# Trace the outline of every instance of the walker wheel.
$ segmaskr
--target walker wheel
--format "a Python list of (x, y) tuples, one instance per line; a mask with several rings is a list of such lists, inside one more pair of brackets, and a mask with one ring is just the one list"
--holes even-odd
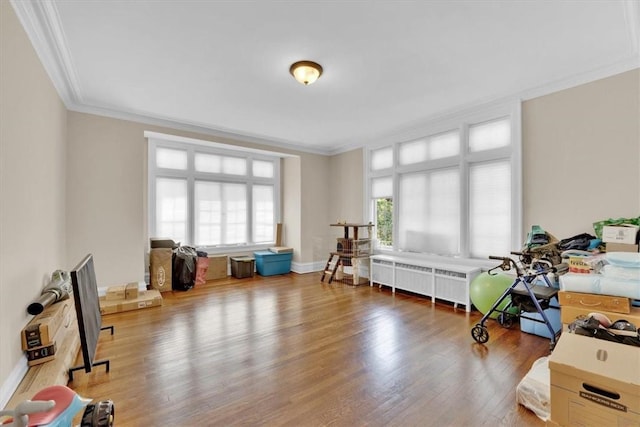
[(508, 329), (512, 327), (514, 323), (514, 316), (510, 314), (506, 313), (500, 313), (497, 320), (500, 325), (505, 328)]
[(489, 338), (489, 335), (486, 327), (485, 327), (480, 324), (476, 324), (471, 330), (471, 334), (474, 340), (479, 343), (483, 344), (487, 342)]

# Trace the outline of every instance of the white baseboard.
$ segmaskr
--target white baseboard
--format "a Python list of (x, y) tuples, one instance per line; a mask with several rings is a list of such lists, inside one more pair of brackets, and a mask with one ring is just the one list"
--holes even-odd
[[(9, 375), (6, 381), (0, 387), (0, 408), (5, 408), (5, 406), (9, 401), (14, 393), (17, 389), (20, 383), (26, 374), (28, 370), (28, 366), (26, 357), (21, 357), (18, 363), (14, 368)], [(12, 408), (6, 408), (9, 409), (14, 409)]]

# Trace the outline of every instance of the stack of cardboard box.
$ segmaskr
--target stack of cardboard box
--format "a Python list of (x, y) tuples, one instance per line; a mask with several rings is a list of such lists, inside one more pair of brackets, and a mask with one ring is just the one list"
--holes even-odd
[(77, 322), (75, 310), (72, 297), (55, 303), (44, 309), (44, 311), (33, 318), (21, 332), (22, 347), (27, 357), (29, 367), (47, 362), (56, 358), (57, 353), (70, 330), (75, 331)]
[[(634, 306), (631, 298), (624, 296), (577, 292), (571, 287), (572, 291), (561, 290), (558, 294), (564, 331), (549, 359), (551, 386), (551, 418), (548, 425), (640, 426), (640, 347), (568, 332), (567, 326), (578, 319), (585, 319), (596, 313), (603, 315), (611, 322), (624, 321), (631, 323), (633, 328), (640, 328), (640, 307)], [(636, 227), (608, 227), (618, 230), (612, 231), (604, 227), (603, 236), (608, 252), (638, 252)], [(593, 277), (587, 264), (582, 265), (577, 259), (572, 273), (582, 273), (587, 280)]]
[(602, 241), (605, 242), (607, 252), (639, 252), (639, 248), (638, 239), (640, 236), (638, 232), (640, 228), (639, 226), (631, 224), (622, 224), (624, 225), (610, 226), (604, 226), (602, 230)]
[(125, 285), (118, 285), (107, 288), (106, 295), (101, 297), (99, 302), (100, 310), (102, 315), (140, 309), (158, 306), (162, 306), (163, 300), (159, 290), (154, 289), (148, 290), (139, 290), (141, 285), (137, 282), (132, 282)]

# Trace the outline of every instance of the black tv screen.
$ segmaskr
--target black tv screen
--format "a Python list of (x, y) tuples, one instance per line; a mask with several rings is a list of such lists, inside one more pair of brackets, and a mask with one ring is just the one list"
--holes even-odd
[(71, 272), (71, 277), (79, 330), (85, 372), (90, 372), (93, 364), (97, 343), (101, 329), (101, 317), (97, 284), (94, 267), (93, 256), (89, 253)]

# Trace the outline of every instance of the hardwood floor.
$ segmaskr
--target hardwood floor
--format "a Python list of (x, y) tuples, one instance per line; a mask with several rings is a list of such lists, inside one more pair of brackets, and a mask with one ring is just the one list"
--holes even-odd
[(469, 331), (481, 316), (478, 312), (469, 314), (450, 305), (400, 293), (393, 295), (389, 288), (320, 283), (320, 274), (290, 275), (223, 280), (182, 292), (163, 293), (164, 306), (104, 316), (103, 326), (114, 325), (115, 335), (102, 331), (95, 359), (110, 359), (111, 372), (99, 365), (91, 373), (77, 372), (69, 386), (83, 396), (98, 400), (111, 399), (115, 402), (115, 426), (225, 426), (230, 425), (349, 426), (544, 426), (533, 413), (515, 403), (515, 388), (536, 359), (549, 353), (549, 340), (520, 332), (516, 326), (508, 330), (489, 320), (489, 342), (483, 346), (474, 342)]

